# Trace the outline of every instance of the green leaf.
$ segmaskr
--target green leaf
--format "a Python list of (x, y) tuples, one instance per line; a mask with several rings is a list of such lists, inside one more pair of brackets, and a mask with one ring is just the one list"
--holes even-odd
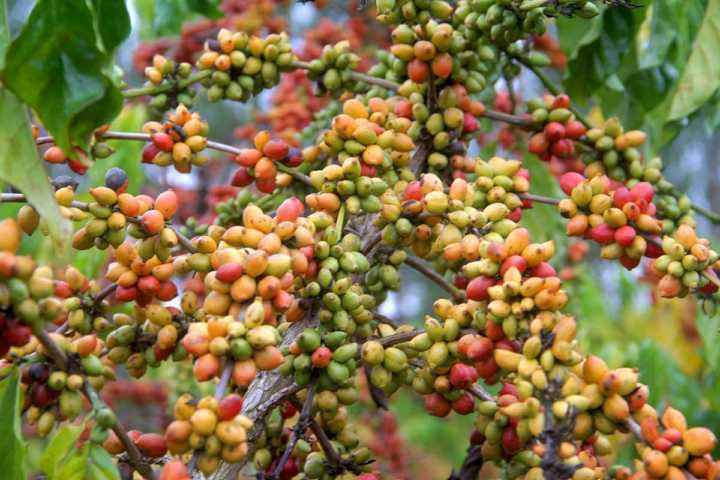
[(703, 357), (710, 371), (716, 372), (720, 364), (720, 344), (718, 341), (718, 336), (720, 332), (720, 315), (713, 315), (709, 316), (704, 314), (699, 307), (696, 322), (703, 345)]
[(81, 449), (73, 448), (69, 456), (58, 466), (54, 475), (48, 476), (48, 480), (63, 480), (70, 479), (75, 480), (96, 479), (87, 476), (88, 470), (89, 444), (85, 444)]
[(155, 35), (161, 36), (166, 35), (176, 35), (180, 32), (183, 22), (187, 20), (193, 14), (199, 14), (212, 19), (220, 18), (224, 16), (224, 12), (220, 9), (221, 0), (155, 0), (153, 20), (153, 28)]
[(63, 465), (67, 463), (67, 458), (71, 452), (76, 452), (75, 444), (80, 436), (84, 428), (81, 424), (77, 426), (67, 425), (56, 432), (43, 454), (40, 463), (41, 470), (47, 475), (49, 480), (60, 477), (56, 477)]
[(653, 3), (648, 10), (649, 20), (648, 26), (649, 30), (647, 41), (642, 46), (638, 55), (638, 63), (641, 68), (649, 68), (658, 66), (665, 62), (670, 50), (671, 46), (678, 36), (677, 23), (684, 21), (684, 16), (682, 12), (684, 5), (694, 0), (661, 0)]
[[(606, 8), (601, 17), (600, 27), (594, 23), (592, 28), (578, 40), (578, 31), (570, 34), (581, 47), (573, 49), (563, 83), (568, 94), (576, 101), (584, 103), (613, 75), (617, 73), (628, 55), (635, 53), (628, 47), (634, 45), (636, 33), (642, 19), (643, 9)], [(560, 38), (567, 37), (562, 28), (559, 28)], [(566, 39), (563, 43), (567, 44), (571, 43)], [(600, 28), (599, 34), (595, 28)]]
[(3, 0), (0, 4), (0, 71), (4, 68), (5, 62), (5, 58), (8, 47), (10, 40), (10, 35), (8, 21), (8, 15), (6, 6), (6, 2)]
[(160, 36), (167, 35), (175, 35), (179, 33), (183, 22), (188, 13), (186, 0), (156, 0), (154, 8), (153, 30), (155, 34)]
[(690, 115), (707, 101), (720, 86), (720, 58), (717, 54), (717, 47), (720, 43), (720, 0), (709, 0), (705, 14), (697, 36), (674, 95), (669, 115), (667, 120), (675, 120)]
[(14, 367), (8, 372), (3, 372), (6, 376), (0, 383), (0, 440), (0, 465), (2, 465), (2, 477), (11, 480), (25, 480), (27, 476), (25, 465), (25, 457), (26, 447), (22, 436), (21, 425), (21, 414), (22, 402), (20, 388), (20, 377), (19, 370)]
[[(29, 119), (27, 111), (12, 93), (5, 89), (0, 89), (0, 179), (9, 183), (26, 195), (28, 201), (34, 206), (41, 216), (47, 220), (57, 253), (58, 258), (63, 256), (67, 250), (72, 230), (69, 221), (62, 216), (55, 200), (53, 190), (48, 180), (41, 160), (38, 156), (31, 132)], [(22, 168), (17, 167), (22, 164)]]
[(97, 28), (106, 52), (111, 53), (127, 38), (131, 31), (131, 21), (124, 1), (112, 0), (93, 0)]
[(648, 385), (650, 391), (649, 402), (656, 407), (671, 401), (673, 406), (683, 411), (688, 411), (700, 402), (700, 395), (697, 382), (682, 372), (670, 353), (656, 343), (650, 340), (644, 340), (640, 345), (637, 359), (628, 359), (628, 365), (635, 364), (640, 370), (640, 381)]
[(558, 37), (561, 48), (566, 54), (570, 60), (574, 59), (578, 54), (580, 48), (593, 42), (598, 39), (602, 31), (602, 14), (590, 19), (585, 19), (561, 16), (556, 19), (556, 23), (558, 28)]
[(99, 445), (93, 444), (87, 446), (90, 448), (89, 453), (88, 469), (86, 477), (93, 480), (120, 480), (119, 472), (115, 464), (111, 455), (103, 448)]
[(192, 11), (203, 15), (209, 18), (215, 19), (220, 18), (224, 16), (224, 12), (220, 8), (220, 0), (187, 0), (188, 7)]
[[(3, 78), (5, 85), (23, 101), (33, 108), (45, 126), (53, 135), (57, 144), (67, 152), (71, 152), (71, 144), (85, 147), (93, 130), (102, 124), (111, 121), (122, 106), (122, 96), (110, 78), (104, 72), (111, 70), (112, 56), (101, 49), (102, 43), (96, 36), (96, 18), (86, 2), (58, 0), (39, 0), (20, 34), (11, 44), (8, 50)], [(106, 35), (108, 44), (116, 45), (120, 35), (116, 32)], [(104, 25), (109, 22), (105, 20), (100, 23)]]

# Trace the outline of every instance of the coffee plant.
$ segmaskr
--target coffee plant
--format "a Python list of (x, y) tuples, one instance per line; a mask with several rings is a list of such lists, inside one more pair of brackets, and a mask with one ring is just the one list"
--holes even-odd
[[(588, 93), (603, 74), (598, 50), (609, 50), (621, 23), (655, 22), (671, 2), (657, 1), (650, 6), (611, 0), (379, 0), (373, 5), (305, 5), (328, 15), (297, 43), (286, 17), (294, 5), (274, 0), (147, 2), (135, 2), (135, 11), (151, 11), (160, 34), (177, 33), (184, 17), (208, 17), (184, 24), (180, 36), (141, 43), (132, 60), (143, 81), (114, 67), (116, 51), (132, 30), (125, 2), (37, 0), (24, 24), (0, 32), (2, 59), (0, 174), (6, 184), (0, 223), (0, 457), (4, 478), (91, 479), (406, 479), (409, 460), (390, 405), (405, 391), (419, 397), (430, 417), (461, 417), (472, 429), (465, 458), (448, 479), (719, 479), (720, 461), (715, 461), (716, 437), (709, 426), (691, 424), (672, 404), (654, 405), (644, 372), (591, 354), (576, 336), (587, 325), (569, 311), (577, 265), (593, 255), (645, 273), (657, 298), (693, 298), (709, 318), (720, 300), (720, 255), (698, 229), (696, 214), (717, 223), (719, 215), (697, 205), (666, 177), (651, 140), (664, 133), (662, 125), (648, 124), (648, 131), (624, 126), (617, 116), (602, 117), (603, 103), (587, 109)], [(686, 118), (710, 99), (720, 79), (716, 52), (720, 1), (702, 2), (696, 39), (667, 115), (668, 121)], [(391, 292), (407, 289), (407, 268), (417, 271), (444, 292), (419, 321), (405, 324), (378, 311)], [(222, 143), (215, 134), (217, 102), (254, 104), (255, 115), (235, 125), (236, 142)], [(155, 423), (144, 430), (127, 430), (117, 409), (126, 401), (159, 406)], [(658, 93), (646, 67), (624, 65), (639, 71), (644, 103)], [(543, 203), (551, 206), (557, 218), (538, 229), (527, 225)], [(25, 442), (44, 438), (39, 466), (30, 468)], [(573, 28), (575, 55), (568, 60), (556, 37)], [(532, 76), (543, 86), (535, 99), (516, 88)], [(567, 70), (567, 92), (551, 81), (552, 70)], [(713, 62), (715, 75), (698, 73), (702, 62)], [(553, 197), (537, 187), (559, 184)], [(369, 439), (359, 432), (368, 425), (377, 432)], [(678, 31), (673, 56), (684, 50)], [(683, 14), (660, 26), (672, 30)], [(347, 7), (345, 24), (332, 22)], [(619, 72), (608, 83), (628, 80)], [(158, 181), (144, 183), (144, 170)], [(2, 5), (3, 18), (17, 19)]]

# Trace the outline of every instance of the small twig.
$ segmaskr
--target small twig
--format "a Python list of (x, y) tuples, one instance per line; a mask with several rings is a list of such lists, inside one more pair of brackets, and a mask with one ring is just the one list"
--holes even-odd
[[(232, 374), (234, 363), (226, 359), (226, 363), (215, 391), (214, 395), (214, 399), (218, 401), (222, 399), (230, 381)], [(199, 451), (195, 449), (187, 465), (188, 471), (193, 472), (196, 468), (197, 463), (199, 456)]]
[[(563, 93), (561, 89), (543, 72), (541, 68), (534, 65), (524, 56), (517, 55), (513, 57), (516, 59), (527, 68), (532, 71), (545, 87), (550, 92), (554, 95), (559, 95)], [(574, 114), (576, 118), (588, 128), (591, 126), (589, 122), (582, 113), (578, 111), (575, 107), (571, 106), (568, 109)]]
[(319, 424), (314, 418), (311, 418), (310, 427), (321, 446), (330, 464), (337, 467), (343, 464), (340, 456), (334, 448), (331, 443), (325, 432)]
[(367, 380), (367, 384), (370, 395), (373, 401), (378, 408), (384, 410), (389, 410), (389, 407), (387, 395), (383, 390), (374, 385), (370, 379), (371, 377), (371, 367), (367, 364), (363, 364), (363, 371)]
[[(390, 90), (395, 90), (399, 89), (401, 85), (395, 82), (394, 82), (365, 74), (357, 72), (351, 71), (349, 76), (353, 79), (364, 83), (378, 86)], [(297, 69), (301, 69), (310, 70), (310, 63), (301, 61), (296, 61), (291, 64), (291, 66)]]
[(390, 325), (396, 328), (402, 325), (402, 323), (376, 312), (373, 312), (373, 314), (374, 318), (380, 322), (385, 324)]
[[(0, 196), (0, 203), (4, 202), (13, 203), (26, 203), (27, 200), (24, 194), (14, 193), (2, 193)], [(176, 229), (171, 226), (167, 226), (175, 232), (182, 247), (191, 253), (195, 253), (196, 249), (192, 245), (189, 239), (183, 235)], [(89, 210), (88, 204), (83, 202), (73, 201), (72, 207), (85, 211)], [(140, 224), (140, 219), (136, 217), (126, 217), (127, 222), (131, 223)]]
[(471, 395), (475, 397), (484, 401), (493, 401), (493, 396), (488, 392), (479, 384), (475, 384), (466, 390), (471, 394)]
[(144, 96), (155, 95), (171, 91), (176, 87), (181, 90), (192, 84), (202, 80), (212, 75), (213, 70), (202, 70), (194, 73), (185, 79), (180, 80), (177, 82), (172, 82), (159, 85), (155, 85), (125, 90), (121, 94), (126, 98), (131, 98)]
[(291, 436), (282, 455), (268, 479), (273, 480), (278, 479), (290, 457), (295, 446), (305, 430), (310, 424), (312, 420), (312, 411), (314, 396), (316, 385), (316, 381), (312, 380), (307, 388), (307, 395), (301, 410), (299, 418), (296, 425), (292, 429)]
[(380, 242), (382, 238), (382, 233), (378, 232), (371, 236), (362, 248), (362, 253), (365, 255), (369, 254), (376, 245)]
[(378, 342), (384, 346), (382, 347), (388, 347), (402, 343), (408, 342), (417, 336), (425, 332), (424, 328), (407, 332), (403, 332), (391, 335), (378, 339)]
[[(129, 462), (142, 476), (148, 480), (154, 480), (155, 476), (151, 468), (143, 459), (142, 455), (137, 447), (128, 436), (127, 433), (119, 422), (115, 422), (112, 429), (120, 440), (128, 454)], [(68, 369), (68, 357), (49, 336), (41, 327), (33, 329), (33, 333), (41, 344), (48, 355), (59, 368), (64, 371)], [(95, 391), (89, 383), (85, 381), (83, 388), (84, 393), (93, 406), (104, 405)]]
[(499, 121), (513, 125), (521, 127), (529, 127), (533, 125), (533, 123), (531, 120), (519, 115), (513, 115), (502, 112), (491, 110), (485, 110), (481, 116), (487, 118), (491, 120)]
[[(310, 428), (320, 444), (330, 464), (336, 467), (340, 467), (342, 464), (342, 460), (339, 454), (335, 450), (325, 432), (318, 422), (312, 417), (310, 416), (308, 424)], [(300, 404), (296, 397), (292, 396), (288, 399), (296, 408), (300, 408)]]
[(481, 445), (469, 445), (466, 456), (460, 469), (457, 473), (453, 470), (447, 480), (476, 480), (484, 463), (481, 451)]
[(106, 286), (101, 290), (93, 298), (93, 300), (96, 305), (101, 303), (101, 302), (115, 291), (118, 287), (118, 284), (112, 283)]
[(550, 205), (558, 205), (561, 200), (559, 199), (528, 193), (522, 193), (517, 196), (522, 200), (526, 200), (539, 203)]
[(297, 170), (279, 162), (275, 162), (276, 168), (280, 171), (288, 174), (295, 179), (308, 186), (315, 189), (310, 179), (310, 177), (302, 173)]
[(720, 223), (720, 214), (712, 211), (706, 208), (693, 203), (691, 206), (692, 209), (698, 213), (704, 216), (713, 223)]
[(454, 300), (464, 300), (465, 296), (464, 293), (446, 281), (444, 277), (434, 270), (424, 262), (418, 258), (410, 255), (407, 258), (405, 262), (406, 264), (424, 275), (437, 284), (453, 296)]
[(67, 370), (68, 366), (68, 358), (64, 351), (59, 348), (57, 344), (53, 341), (45, 330), (40, 326), (37, 328), (33, 328), (33, 333), (38, 340), (43, 346), (45, 352), (56, 365), (63, 371)]
[(192, 245), (191, 241), (178, 230), (174, 229), (173, 229), (175, 232), (177, 236), (179, 244), (186, 250), (191, 253), (195, 253), (196, 251), (195, 247)]

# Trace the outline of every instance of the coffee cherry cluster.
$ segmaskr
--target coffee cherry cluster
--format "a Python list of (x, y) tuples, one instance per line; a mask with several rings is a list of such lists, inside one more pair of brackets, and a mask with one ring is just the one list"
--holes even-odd
[(97, 288), (94, 282), (90, 282), (80, 271), (73, 267), (68, 267), (64, 272), (64, 279), (54, 279), (54, 295), (63, 301), (63, 314), (60, 319), (66, 321), (68, 326), (74, 331), (81, 334), (89, 334), (93, 332), (104, 333), (108, 330), (108, 322), (106, 318), (109, 313), (109, 305), (105, 302), (99, 302), (94, 298)]
[(318, 329), (309, 329), (304, 330), (297, 339), (287, 349), (287, 355), (284, 363), (280, 370), (285, 375), (294, 374), (295, 382), (299, 385), (304, 386), (308, 384), (314, 370), (318, 376), (318, 389), (322, 391), (316, 399), (320, 409), (324, 411), (336, 410), (339, 400), (345, 405), (353, 403), (357, 400), (357, 393), (354, 383), (357, 368), (356, 357), (359, 351), (358, 344), (353, 342), (347, 343), (348, 334), (337, 329), (323, 336)]
[(182, 310), (157, 304), (150, 304), (144, 307), (135, 306), (132, 316), (122, 313), (114, 314), (108, 328), (109, 332), (106, 338), (106, 356), (114, 364), (125, 364), (131, 377), (140, 378), (146, 373), (148, 367), (158, 367), (162, 361), (171, 358), (176, 361), (181, 361), (188, 357), (188, 351), (178, 342), (186, 332), (195, 312), (189, 309), (188, 305), (196, 305), (193, 292), (185, 292), (181, 300)]
[(32, 328), (39, 327), (46, 321), (55, 322), (63, 313), (62, 303), (53, 296), (53, 272), (49, 266), (37, 266), (31, 258), (14, 254), (20, 241), (20, 228), (12, 218), (0, 222), (0, 233), (3, 237), (0, 246), (0, 353), (3, 357), (12, 349), (21, 355), (34, 349), (37, 343), (31, 341)]
[[(243, 226), (238, 225), (225, 229), (221, 227), (213, 227), (207, 236), (195, 238), (196, 253), (180, 256), (175, 261), (176, 271), (183, 273), (195, 271), (202, 275), (209, 292), (205, 299), (202, 307), (207, 314), (223, 316), (244, 311), (248, 327), (265, 323), (276, 324), (280, 314), (285, 313), (296, 320), (298, 306), (292, 294), (294, 275), (301, 276), (309, 271), (312, 248), (314, 225), (309, 219), (302, 217), (302, 204), (294, 197), (287, 200), (279, 207), (274, 217), (267, 215), (257, 206), (250, 204), (243, 210)], [(283, 244), (296, 244), (291, 248)]]
[(432, 138), (432, 146), (434, 151), (428, 156), (428, 165), (431, 172), (441, 172), (450, 167), (454, 176), (465, 176), (473, 171), (472, 160), (465, 156), (465, 144), (463, 140), (468, 139), (478, 128), (477, 116), (481, 115), (485, 109), (483, 104), (470, 98), (466, 89), (462, 85), (456, 84), (443, 88), (439, 93), (435, 111), (431, 111), (423, 102), (417, 101), (410, 97), (412, 117), (416, 120), (412, 127), (420, 127), (421, 135), (427, 135)]
[(249, 36), (243, 32), (233, 32), (222, 28), (215, 38), (208, 40), (205, 44), (205, 49), (196, 62), (197, 67), (202, 71), (211, 70), (212, 74), (201, 83), (206, 87), (208, 99), (212, 102), (225, 99), (244, 102), (265, 89), (275, 86), (279, 81), (281, 72), (290, 69), (295, 58), (291, 50), (289, 39), (286, 33), (268, 35), (264, 38)]
[(708, 240), (703, 238), (698, 238), (694, 229), (687, 225), (680, 225), (672, 237), (666, 236), (662, 242), (662, 250), (663, 254), (656, 258), (653, 264), (653, 268), (660, 273), (662, 277), (658, 286), (658, 291), (661, 296), (670, 298), (686, 296), (689, 292), (699, 289), (704, 293), (713, 293), (717, 292), (717, 286), (709, 282), (702, 272), (719, 259), (717, 252), (711, 249)]
[(74, 148), (72, 156), (68, 156), (58, 145), (51, 145), (43, 154), (43, 160), (51, 164), (67, 164), (72, 171), (80, 175), (84, 175), (90, 167), (92, 163), (85, 151), (79, 148)]
[(377, 18), (380, 22), (387, 24), (398, 24), (402, 23), (415, 24), (424, 24), (433, 19), (442, 20), (449, 20), (453, 12), (453, 8), (451, 4), (443, 0), (433, 0), (429, 2), (410, 0), (377, 0), (376, 5), (378, 13)]
[[(643, 445), (640, 450), (639, 455), (642, 460), (642, 470), (651, 478), (681, 478), (686, 475), (681, 469), (686, 468), (689, 473), (699, 478), (709, 478), (717, 473), (717, 467), (709, 461), (709, 456), (716, 444), (716, 437), (711, 431), (703, 427), (688, 428), (684, 415), (680, 411), (668, 406), (659, 420), (650, 416), (644, 419), (640, 425), (643, 436), (647, 441), (649, 445)], [(621, 475), (625, 472), (617, 472)]]
[(146, 123), (143, 127), (143, 131), (151, 135), (151, 142), (145, 146), (142, 156), (143, 163), (149, 163), (163, 167), (173, 165), (179, 173), (189, 173), (194, 165), (198, 167), (206, 165), (208, 158), (200, 154), (207, 146), (207, 139), (208, 125), (197, 112), (190, 112), (186, 106), (181, 104), (175, 109), (174, 113), (169, 114), (166, 122), (162, 123), (153, 121)]
[(278, 161), (289, 167), (296, 167), (302, 163), (303, 158), (299, 150), (290, 147), (284, 140), (272, 139), (268, 131), (260, 131), (253, 138), (254, 148), (244, 148), (234, 157), (234, 161), (240, 166), (232, 176), (231, 185), (238, 187), (245, 187), (253, 183), (258, 190), (263, 193), (273, 193), (277, 187), (287, 187), (292, 181), (292, 177), (288, 174), (279, 172), (277, 167)]
[(405, 116), (399, 116), (393, 108), (399, 104), (375, 97), (369, 100), (367, 107), (357, 100), (349, 100), (343, 104), (343, 113), (333, 120), (332, 129), (325, 131), (318, 149), (310, 151), (306, 149), (303, 153), (306, 162), (313, 163), (321, 152), (337, 158), (338, 162), (310, 172), (310, 181), (319, 192), (308, 195), (305, 200), (311, 208), (331, 212), (337, 211), (343, 201), (349, 213), (365, 212), (378, 213), (383, 205), (379, 197), (388, 189), (388, 184), (397, 182), (399, 177), (413, 178), (412, 173), (406, 168), (410, 160), (410, 152), (416, 147), (407, 132), (412, 122)]
[(528, 152), (538, 155), (541, 160), (549, 162), (551, 168), (556, 175), (560, 175), (569, 171), (583, 173), (585, 165), (579, 158), (575, 143), (586, 134), (587, 128), (569, 111), (570, 99), (565, 95), (554, 96), (548, 96), (528, 102), (528, 111), (535, 123), (543, 126), (542, 131), (533, 135), (528, 142)]
[[(73, 247), (82, 251), (93, 247), (105, 249), (109, 246), (117, 247), (126, 239), (127, 217), (134, 217), (145, 209), (147, 197), (136, 197), (125, 192), (128, 184), (126, 171), (116, 167), (107, 171), (105, 178), (105, 186), (92, 188), (90, 191), (93, 201), (87, 204), (88, 218), (92, 218), (84, 226), (77, 230), (73, 238)], [(61, 193), (58, 189), (55, 196), (65, 195), (68, 200), (72, 198), (72, 190)]]
[[(138, 430), (131, 430), (126, 433), (130, 439), (138, 448), (142, 455), (151, 459), (158, 459), (166, 455), (168, 449), (166, 441), (161, 434), (153, 433), (144, 433)], [(118, 455), (123, 454), (126, 450), (124, 445), (120, 440), (115, 433), (111, 431), (101, 445), (109, 452), (114, 455)]]
[(568, 14), (576, 14), (586, 18), (591, 18), (599, 13), (598, 7), (590, 0), (575, 0), (564, 2), (560, 5), (534, 0), (524, 0), (516, 3), (493, 0), (482, 0), (480, 1), (460, 1), (455, 10), (454, 20), (463, 24), (469, 30), (477, 33), (488, 43), (501, 48), (509, 46), (518, 40), (526, 38), (530, 35), (541, 35), (546, 32), (545, 16), (557, 16), (559, 13)]
[(147, 79), (145, 87), (155, 86), (166, 87), (170, 88), (167, 93), (161, 93), (154, 95), (149, 104), (151, 108), (160, 115), (169, 109), (176, 108), (181, 104), (189, 107), (192, 105), (196, 92), (187, 81), (192, 73), (192, 64), (185, 62), (177, 63), (158, 54), (152, 57), (152, 65), (145, 68), (144, 74)]
[(195, 379), (200, 382), (208, 381), (220, 375), (223, 367), (223, 359), (234, 362), (232, 376), (234, 383), (239, 386), (246, 387), (254, 380), (257, 370), (272, 370), (282, 363), (282, 355), (277, 347), (280, 339), (278, 332), (272, 325), (257, 324), (262, 320), (257, 318), (261, 304), (256, 302), (248, 308), (244, 322), (235, 321), (232, 317), (210, 317), (204, 322), (190, 323), (188, 332), (182, 339), (183, 348), (195, 359), (193, 370)]
[(351, 72), (357, 69), (361, 58), (356, 54), (350, 51), (350, 46), (348, 41), (342, 41), (332, 45), (327, 45), (323, 48), (322, 53), (319, 58), (312, 60), (309, 65), (308, 73), (308, 77), (312, 80), (316, 81), (319, 93), (323, 93), (327, 92), (338, 93), (347, 90), (352, 92), (357, 90), (359, 83), (351, 77)]
[(164, 437), (168, 451), (172, 454), (179, 455), (193, 450), (197, 455), (197, 467), (204, 475), (209, 475), (217, 469), (221, 461), (235, 463), (242, 461), (248, 454), (247, 432), (252, 426), (252, 421), (241, 413), (243, 398), (236, 394), (230, 394), (220, 399), (204, 397), (196, 401), (188, 394), (183, 394), (177, 400), (174, 407), (175, 420), (167, 426)]
[[(326, 390), (322, 395), (330, 395), (324, 398), (319, 395), (313, 398), (312, 417), (322, 429), (342, 462), (342, 468), (333, 464), (322, 449), (317, 439), (311, 436), (311, 430), (297, 418), (299, 414), (294, 404), (287, 401), (280, 407), (265, 421), (262, 432), (256, 443), (256, 449), (253, 455), (253, 464), (258, 471), (262, 471), (268, 476), (277, 470), (278, 462), (287, 447), (288, 438), (294, 430), (300, 437), (294, 447), (287, 462), (281, 468), (279, 478), (290, 479), (300, 474), (300, 478), (315, 479), (330, 478), (372, 480), (377, 480), (377, 477), (369, 473), (372, 461), (370, 450), (360, 445), (358, 434), (349, 420), (349, 416), (346, 406), (336, 404), (341, 397), (331, 400), (333, 393)], [(328, 404), (335, 404), (333, 409), (322, 409)]]
[(83, 411), (83, 401), (80, 390), (84, 382), (82, 375), (74, 374), (68, 376), (65, 372), (54, 370), (50, 364), (42, 363), (35, 363), (26, 367), (22, 373), (22, 385), (25, 401), (24, 409), (28, 423), (36, 426), (38, 434), (44, 437), (51, 431), (59, 420), (73, 420)]
[(300, 294), (307, 298), (320, 297), (322, 307), (318, 315), (322, 325), (330, 332), (340, 331), (348, 335), (370, 336), (372, 329), (372, 310), (378, 302), (374, 297), (366, 292), (364, 287), (353, 280), (353, 276), (366, 275), (367, 290), (382, 298), (382, 289), (370, 288), (376, 282), (372, 277), (369, 260), (361, 251), (361, 241), (356, 234), (347, 234), (339, 241), (337, 237), (333, 224), (326, 231), (324, 238), (316, 243), (314, 249), (314, 260), (316, 264), (316, 273), (312, 278), (308, 278), (305, 286), (300, 290)]
[[(106, 382), (115, 380), (115, 372), (98, 357), (103, 344), (95, 334), (85, 335), (76, 335), (74, 339), (70, 340), (56, 334), (52, 334), (54, 338), (75, 363), (70, 372), (57, 369), (53, 364), (41, 362), (30, 365), (23, 372), (23, 385), (26, 395), (26, 414), (29, 422), (37, 425), (38, 433), (43, 436), (49, 433), (56, 423), (64, 420), (73, 421), (85, 410), (83, 397), (81, 391), (87, 381), (93, 388), (101, 389)], [(111, 427), (115, 420), (113, 413), (104, 407), (96, 413), (97, 422), (104, 428)]]
[(161, 232), (171, 232), (150, 237), (141, 242), (133, 243), (126, 241), (115, 250), (115, 261), (108, 266), (106, 278), (117, 285), (115, 299), (122, 302), (135, 301), (140, 305), (147, 305), (155, 298), (162, 301), (169, 301), (177, 295), (177, 288), (171, 279), (174, 272), (172, 259), (169, 252), (177, 238), (173, 230), (165, 228)]
[(453, 37), (453, 27), (446, 23), (427, 23), (423, 27), (414, 29), (406, 24), (402, 24), (395, 28), (392, 33), (393, 44), (390, 50), (393, 55), (407, 64), (407, 76), (411, 81), (419, 84), (427, 81), (430, 77), (431, 73), (438, 78), (445, 79), (452, 75), (453, 59), (449, 52)]
[(679, 194), (673, 185), (662, 177), (662, 161), (658, 156), (649, 160), (643, 158), (641, 148), (646, 139), (646, 133), (639, 131), (625, 131), (617, 118), (608, 119), (602, 128), (586, 129), (568, 109), (570, 101), (566, 95), (551, 96), (547, 95), (541, 99), (531, 100), (528, 104), (528, 110), (537, 127), (542, 127), (542, 131), (538, 131), (528, 141), (528, 150), (550, 163), (551, 171), (558, 176), (568, 172), (582, 173), (589, 178), (605, 174), (612, 180), (624, 183), (629, 188), (642, 181), (652, 184), (655, 194), (654, 204), (664, 233), (672, 234), (679, 224), (696, 225), (691, 210), (692, 204), (687, 196)]
[(653, 203), (654, 191), (651, 185), (646, 182), (636, 183), (631, 190), (621, 186), (611, 191), (611, 181), (605, 176), (588, 179), (579, 174), (570, 172), (563, 175), (560, 180), (561, 188), (571, 198), (562, 200), (558, 206), (560, 213), (571, 221), (567, 224), (567, 233), (571, 236), (584, 236), (593, 240), (602, 246), (601, 257), (613, 260), (618, 259), (626, 268), (631, 269), (637, 266), (643, 256), (655, 257), (659, 255), (658, 248), (646, 239), (647, 236), (653, 237), (661, 233), (661, 226), (655, 215), (656, 211)]

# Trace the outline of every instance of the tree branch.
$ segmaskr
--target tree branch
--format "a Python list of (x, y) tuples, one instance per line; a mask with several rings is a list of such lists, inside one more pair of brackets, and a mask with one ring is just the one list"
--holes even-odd
[(291, 435), (283, 454), (276, 465), (268, 480), (277, 480), (282, 472), (291, 455), (294, 448), (298, 441), (313, 419), (312, 416), (312, 411), (314, 396), (317, 381), (313, 380), (308, 384), (306, 398), (302, 407), (299, 418), (296, 424), (292, 429)]
[[(129, 462), (146, 480), (154, 480), (155, 476), (149, 464), (144, 461), (143, 457), (138, 448), (128, 436), (127, 433), (120, 423), (116, 421), (111, 428), (123, 445), (128, 455)], [(33, 333), (42, 345), (45, 351), (53, 362), (63, 371), (67, 371), (69, 364), (67, 355), (64, 353), (41, 326), (33, 327)], [(99, 405), (106, 406), (99, 398), (98, 394), (86, 380), (83, 385), (83, 392), (93, 406), (96, 407)]]
[[(24, 194), (14, 193), (0, 193), (0, 203), (4, 202), (11, 203), (27, 203), (27, 200)], [(195, 253), (196, 249), (192, 245), (189, 239), (176, 229), (169, 225), (165, 225), (174, 231), (178, 238), (179, 244), (186, 250), (191, 253)], [(89, 207), (87, 203), (75, 201), (72, 202), (72, 207), (85, 211), (89, 211)], [(137, 217), (126, 217), (126, 220), (131, 223), (139, 224), (141, 220)], [(112, 290), (104, 295), (100, 300), (100, 301), (112, 292)]]
[(453, 299), (461, 301), (465, 299), (465, 294), (445, 280), (446, 279), (424, 262), (415, 256), (409, 255), (406, 260), (405, 263), (412, 268), (421, 273), (452, 295)]
[(127, 89), (122, 92), (122, 95), (126, 98), (131, 98), (154, 95), (171, 91), (175, 88), (181, 90), (212, 75), (213, 71), (211, 70), (202, 70), (194, 73), (188, 77), (174, 82), (165, 83), (160, 85), (153, 85), (131, 89)]
[[(563, 93), (561, 89), (543, 72), (541, 68), (534, 65), (524, 56), (517, 55), (513, 57), (527, 68), (532, 71), (545, 87), (546, 89), (554, 95), (559, 95)], [(582, 113), (578, 111), (575, 107), (570, 106), (569, 109), (581, 123), (583, 123), (586, 127), (590, 128), (591, 126), (589, 122)]]
[(522, 193), (517, 196), (522, 200), (526, 200), (539, 203), (550, 205), (558, 205), (562, 199), (558, 199), (534, 194), (526, 193)]

